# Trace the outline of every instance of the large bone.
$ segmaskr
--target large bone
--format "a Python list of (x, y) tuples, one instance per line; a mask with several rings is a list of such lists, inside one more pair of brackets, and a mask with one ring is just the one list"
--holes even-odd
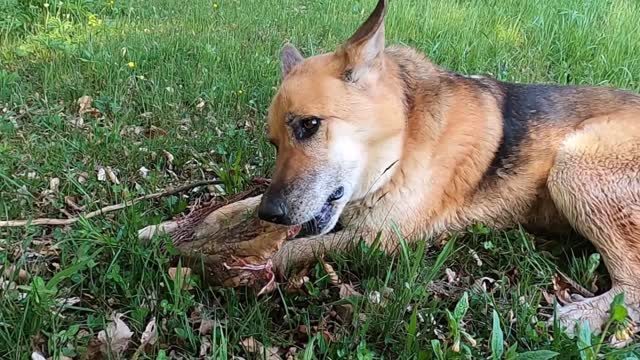
[(288, 237), (289, 227), (276, 225), (259, 220), (255, 213), (261, 197), (253, 191), (237, 196), (226, 203), (212, 203), (204, 205), (182, 218), (143, 228), (139, 232), (139, 240), (147, 242), (155, 236), (168, 235), (177, 249), (184, 266), (188, 266), (206, 282), (211, 285), (228, 287), (247, 286), (261, 287), (273, 280), (273, 275), (267, 261), (281, 246)]

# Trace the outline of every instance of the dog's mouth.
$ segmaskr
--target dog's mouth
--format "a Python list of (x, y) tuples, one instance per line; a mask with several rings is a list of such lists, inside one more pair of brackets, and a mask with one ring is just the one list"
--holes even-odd
[[(344, 196), (344, 187), (340, 186), (328, 197), (319, 212), (316, 213), (312, 219), (300, 225), (295, 226), (295, 230), (299, 230), (296, 235), (297, 238), (302, 237), (316, 235), (323, 233), (330, 224), (335, 214), (336, 209), (335, 202), (343, 198)], [(333, 230), (340, 227), (340, 224), (336, 224)]]

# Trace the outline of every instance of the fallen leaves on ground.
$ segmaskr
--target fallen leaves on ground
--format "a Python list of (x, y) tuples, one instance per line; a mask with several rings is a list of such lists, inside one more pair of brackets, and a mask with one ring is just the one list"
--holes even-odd
[(259, 356), (263, 356), (265, 360), (283, 360), (279, 354), (280, 349), (276, 347), (272, 347), (266, 348), (263, 344), (256, 340), (252, 337), (244, 339), (239, 343), (244, 350), (244, 351), (250, 354)]
[(457, 283), (459, 279), (454, 271), (449, 268), (446, 268), (445, 271), (447, 278), (448, 285), (449, 284), (455, 284)]
[(164, 137), (168, 136), (168, 131), (162, 128), (152, 125), (144, 132), (145, 137), (152, 139), (155, 138), (160, 137)]
[(27, 283), (30, 278), (30, 276), (27, 271), (21, 268), (18, 269), (15, 265), (11, 265), (4, 269), (3, 274), (4, 277), (10, 279), (15, 278), (16, 282), (19, 284), (23, 284)]
[(322, 264), (324, 269), (328, 276), (332, 285), (337, 286), (341, 284), (339, 277), (332, 266), (328, 263), (324, 262)]
[(123, 315), (118, 313), (112, 314), (111, 322), (107, 325), (106, 329), (99, 332), (98, 335), (98, 339), (100, 342), (100, 351), (104, 354), (112, 354), (117, 356), (125, 352), (129, 345), (133, 333), (122, 319)]
[(351, 297), (360, 297), (363, 295), (355, 289), (353, 285), (344, 283), (340, 285), (339, 294), (340, 299), (345, 299)]
[(140, 344), (133, 357), (133, 359), (137, 359), (140, 354), (145, 353), (151, 349), (156, 343), (158, 339), (156, 323), (155, 316), (149, 322), (146, 327), (141, 337)]
[(206, 105), (206, 103), (203, 99), (199, 99), (199, 101), (197, 105), (196, 104), (196, 108), (198, 111), (202, 111)]
[(485, 276), (474, 281), (473, 285), (472, 285), (470, 290), (475, 293), (491, 293), (493, 289), (493, 286), (496, 282), (496, 280), (490, 277)]
[(340, 299), (344, 299), (350, 297), (360, 297), (363, 295), (356, 290), (352, 284), (347, 284), (342, 282), (333, 267), (329, 263), (323, 262), (322, 264), (324, 270), (327, 274), (332, 285), (339, 288), (339, 293)]
[(189, 282), (189, 277), (193, 271), (189, 268), (184, 267), (179, 269), (175, 267), (173, 267), (168, 270), (168, 274), (170, 279), (177, 282), (184, 290), (188, 290), (192, 288)]
[(77, 100), (77, 103), (79, 107), (78, 114), (81, 116), (87, 112), (91, 112), (95, 110), (92, 106), (92, 102), (93, 100), (91, 96), (86, 95), (81, 97)]
[(200, 325), (198, 329), (198, 333), (202, 336), (210, 335), (212, 331), (215, 324), (216, 323), (212, 320), (208, 319), (203, 319), (200, 323)]
[(82, 172), (78, 174), (78, 183), (83, 184), (85, 184), (89, 176), (88, 173), (84, 172)]
[(165, 150), (162, 150), (167, 162), (167, 166), (169, 170), (172, 170), (173, 168), (173, 162), (175, 158), (174, 155), (169, 152)]
[(109, 179), (112, 183), (117, 185), (121, 183), (120, 182), (112, 168), (108, 166), (105, 170), (107, 175)]
[(576, 294), (582, 297), (586, 298), (595, 296), (589, 291), (563, 273), (557, 270), (557, 273), (553, 276), (552, 281), (555, 296), (561, 304), (565, 305), (574, 302), (573, 296), (572, 295)]
[(50, 178), (49, 186), (49, 190), (53, 193), (58, 193), (59, 191), (60, 179), (56, 177), (55, 177), (51, 179)]

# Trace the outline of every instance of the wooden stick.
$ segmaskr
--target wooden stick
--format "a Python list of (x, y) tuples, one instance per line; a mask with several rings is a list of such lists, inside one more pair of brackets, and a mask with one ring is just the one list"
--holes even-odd
[(201, 186), (217, 184), (221, 184), (223, 182), (219, 180), (204, 180), (201, 181), (174, 188), (160, 192), (143, 196), (118, 204), (104, 207), (98, 210), (79, 215), (79, 216), (66, 219), (40, 218), (31, 220), (18, 220), (0, 221), (0, 228), (9, 227), (23, 227), (29, 225), (33, 225), (40, 226), (44, 225), (55, 226), (62, 226), (74, 224), (81, 219), (89, 219), (97, 216), (102, 215), (134, 205), (142, 201), (155, 199), (176, 194)]

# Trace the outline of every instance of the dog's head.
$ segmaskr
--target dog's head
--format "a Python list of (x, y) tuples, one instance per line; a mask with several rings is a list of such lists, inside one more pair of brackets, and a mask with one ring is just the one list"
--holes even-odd
[(389, 168), (400, 158), (405, 122), (397, 120), (404, 116), (402, 89), (397, 78), (388, 74), (388, 61), (384, 53), (384, 19), (386, 0), (380, 0), (375, 10), (355, 34), (334, 52), (305, 58), (290, 44), (282, 49), (282, 83), (269, 108), (268, 117), (269, 138), (278, 151), (272, 183), (263, 197), (258, 213), (262, 220), (291, 225), (305, 224), (307, 233), (322, 234), (331, 231), (348, 202), (360, 199), (378, 189), (388, 178)]

